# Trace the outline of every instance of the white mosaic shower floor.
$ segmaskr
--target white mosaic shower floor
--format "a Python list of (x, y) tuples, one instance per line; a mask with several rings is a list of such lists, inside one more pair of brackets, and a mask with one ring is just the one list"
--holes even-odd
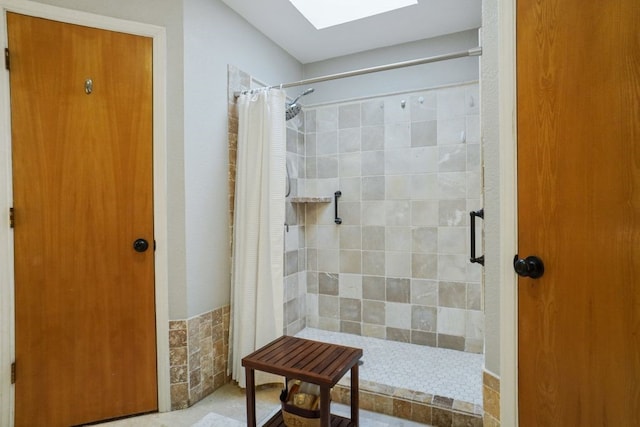
[(358, 372), (360, 380), (446, 397), (482, 406), (482, 381), (483, 355), (452, 350), (385, 340), (311, 328), (306, 328), (295, 335), (302, 338), (354, 347), (363, 349), (363, 364)]

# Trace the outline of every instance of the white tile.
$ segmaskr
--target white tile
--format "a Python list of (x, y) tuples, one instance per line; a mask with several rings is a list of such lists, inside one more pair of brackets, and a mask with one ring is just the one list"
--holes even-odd
[(339, 272), (340, 266), (340, 258), (338, 249), (318, 249), (317, 254), (318, 252), (318, 270), (321, 271), (335, 273)]
[(417, 147), (411, 148), (410, 155), (410, 172), (420, 174), (429, 173), (438, 171), (438, 148), (434, 146), (435, 147)]
[(386, 276), (390, 277), (407, 278), (411, 276), (411, 252), (387, 252), (385, 256), (385, 266)]
[(481, 136), (480, 123), (479, 116), (466, 116), (466, 143), (471, 144), (476, 143), (480, 143)]
[(438, 279), (446, 281), (453, 281), (462, 282), (466, 280), (466, 267), (469, 263), (467, 255), (438, 255)]
[(351, 152), (355, 152), (360, 151), (361, 147), (361, 139), (360, 128), (354, 128), (350, 129), (343, 129), (339, 131), (338, 138), (339, 144), (338, 142), (339, 151), (340, 153)]
[(468, 251), (467, 240), (468, 240), (466, 227), (438, 227), (438, 253), (443, 254), (466, 254)]
[(409, 122), (411, 119), (410, 95), (401, 95), (388, 97), (384, 98), (384, 118), (385, 124), (388, 124), (402, 122)]
[(429, 91), (412, 95), (410, 99), (411, 115), (411, 121), (415, 122), (424, 121), (428, 121), (437, 119), (437, 95), (436, 91)]
[(462, 309), (443, 307), (438, 307), (438, 312), (437, 329), (438, 333), (457, 336), (465, 336), (466, 324), (466, 310)]
[(467, 179), (466, 172), (447, 172), (447, 173), (438, 173), (438, 195), (439, 199), (462, 199), (467, 197)]
[(385, 166), (385, 175), (400, 174), (406, 174), (411, 168), (411, 148), (402, 148), (400, 149), (396, 149), (386, 150), (384, 158)]
[(457, 144), (465, 142), (467, 138), (466, 133), (466, 121), (465, 117), (453, 118), (455, 119), (438, 120), (437, 127), (437, 141), (438, 145)]
[(321, 132), (316, 135), (316, 151), (318, 156), (325, 155), (334, 155), (338, 153), (338, 135), (336, 131), (330, 132)]
[(409, 304), (387, 302), (385, 306), (386, 325), (389, 327), (404, 329), (411, 329), (411, 312)]
[(367, 202), (363, 201), (361, 204), (362, 212), (362, 225), (371, 225), (384, 226), (386, 222), (386, 209), (384, 201), (373, 201)]
[(408, 227), (385, 227), (385, 247), (386, 251), (411, 251), (411, 245), (412, 241), (411, 234), (411, 229)]
[(411, 175), (392, 175), (385, 177), (386, 183), (385, 189), (386, 193), (386, 200), (406, 200), (411, 198), (412, 189), (411, 182)]
[(484, 313), (481, 311), (467, 310), (466, 315), (467, 316), (466, 323), (466, 331), (465, 336), (469, 339), (476, 339), (480, 340), (484, 338)]
[(386, 226), (409, 226), (411, 219), (411, 201), (385, 201), (386, 215)]
[(437, 200), (425, 200), (421, 201), (411, 201), (411, 226), (437, 226), (439, 219), (439, 204)]
[(389, 124), (385, 126), (385, 149), (389, 149), (406, 148), (411, 146), (411, 127), (409, 122), (404, 123), (399, 123)]
[(465, 114), (469, 115), (474, 114), (479, 114), (480, 99), (479, 90), (479, 84), (474, 84), (466, 87), (465, 102)]
[(416, 174), (411, 176), (411, 200), (430, 200), (437, 199), (438, 189), (437, 174), (433, 173), (428, 173), (424, 174)]
[(437, 93), (437, 113), (438, 119), (446, 119), (463, 116), (465, 115), (466, 107), (465, 103), (466, 89), (465, 87), (452, 87), (438, 90)]
[(317, 228), (317, 233), (316, 240), (318, 249), (336, 249), (340, 248), (339, 239), (339, 231), (337, 227), (329, 225), (318, 225)]
[(316, 109), (316, 131), (320, 132), (337, 131), (338, 111), (336, 106), (328, 106)]
[(347, 153), (339, 155), (339, 175), (341, 178), (346, 177), (357, 177), (361, 176), (361, 156), (360, 151), (356, 153)]
[(345, 298), (362, 299), (362, 275), (358, 274), (351, 274), (341, 273), (339, 276), (339, 296)]

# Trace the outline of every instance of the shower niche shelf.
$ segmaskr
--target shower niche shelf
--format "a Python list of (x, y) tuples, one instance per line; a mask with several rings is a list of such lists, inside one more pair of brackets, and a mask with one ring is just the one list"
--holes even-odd
[(326, 197), (320, 196), (318, 197), (292, 197), (289, 199), (291, 203), (329, 203), (332, 201), (332, 197), (328, 196)]

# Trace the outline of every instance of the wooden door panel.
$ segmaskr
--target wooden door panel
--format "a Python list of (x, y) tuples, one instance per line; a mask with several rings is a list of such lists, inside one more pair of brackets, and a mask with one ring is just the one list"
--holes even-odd
[[(153, 244), (151, 39), (8, 13), (11, 82), (12, 142), (15, 221), (16, 345), (16, 426), (64, 426), (157, 410), (157, 397), (153, 250), (138, 254), (131, 246), (136, 238), (144, 238)], [(86, 94), (85, 80), (93, 80), (93, 92)]]
[(518, 146), (519, 256), (537, 255), (545, 262), (545, 275), (538, 280), (520, 278), (519, 283), (519, 404), (520, 426), (616, 425), (640, 425), (640, 282), (637, 277), (640, 266), (640, 39), (638, 35), (640, 8), (636, 0), (586, 2), (575, 0), (517, 0)]

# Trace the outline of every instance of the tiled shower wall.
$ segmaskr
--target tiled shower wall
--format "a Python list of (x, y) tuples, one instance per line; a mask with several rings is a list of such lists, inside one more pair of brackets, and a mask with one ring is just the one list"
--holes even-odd
[(300, 178), (304, 176), (305, 165), (304, 126), (303, 114), (302, 113), (287, 122), (286, 139), (286, 155), (288, 182), (287, 188), (289, 195), (286, 199), (285, 238), (284, 293), (284, 332), (288, 335), (294, 335), (306, 326), (306, 296), (307, 290), (305, 230), (304, 217), (305, 205), (291, 201), (299, 195), (298, 184)]
[[(285, 234), (284, 333), (294, 334), (306, 326), (473, 352), (482, 352), (484, 327), (480, 266), (469, 263), (469, 211), (481, 208), (481, 176), (478, 84), (470, 83), (418, 92), (308, 108), (287, 124), (287, 163), (290, 191), (286, 206)], [(248, 74), (229, 66), (229, 92), (230, 214), (232, 219), (235, 181), (235, 156), (237, 141), (237, 117), (233, 92), (250, 88), (251, 78)], [(298, 196), (332, 196), (337, 189), (342, 191), (339, 204), (340, 225), (334, 224), (334, 203), (299, 203), (291, 200)]]
[(339, 209), (342, 225), (334, 224), (334, 204), (307, 204), (305, 222), (307, 257), (307, 326), (418, 344), (475, 352), (483, 352), (483, 313), (480, 266), (469, 263), (469, 211), (481, 208), (481, 175), (478, 83), (472, 83), (418, 92), (308, 108), (305, 113), (305, 144), (306, 166), (298, 181), (298, 192), (311, 196), (331, 196), (340, 189)]

